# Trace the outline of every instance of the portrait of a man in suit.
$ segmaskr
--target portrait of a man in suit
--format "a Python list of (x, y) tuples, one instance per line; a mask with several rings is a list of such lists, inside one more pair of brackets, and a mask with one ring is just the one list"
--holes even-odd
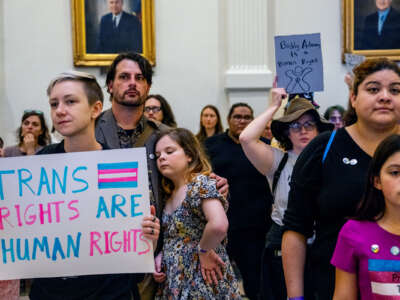
[[(357, 50), (372, 50), (395, 49), (400, 49), (400, 13), (393, 5), (392, 0), (374, 0), (375, 4), (374, 11), (369, 13), (363, 18), (363, 22), (358, 20), (359, 26), (360, 24), (362, 29), (358, 30), (360, 36), (356, 39), (355, 48)], [(361, 6), (366, 4), (365, 0), (359, 0)], [(356, 23), (357, 21), (357, 12), (356, 14)]]
[(96, 50), (97, 53), (118, 53), (132, 51), (142, 53), (142, 29), (141, 20), (135, 14), (129, 13), (123, 10), (123, 0), (107, 0), (109, 12), (101, 17), (98, 34)]

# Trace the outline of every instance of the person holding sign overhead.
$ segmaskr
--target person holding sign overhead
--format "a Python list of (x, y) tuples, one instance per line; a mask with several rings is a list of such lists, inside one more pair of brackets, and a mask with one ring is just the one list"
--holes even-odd
[(243, 131), (240, 136), (241, 145), (248, 159), (260, 173), (267, 177), (274, 199), (271, 217), (273, 222), (266, 238), (266, 245), (263, 253), (261, 290), (263, 299), (285, 300), (287, 297), (281, 257), (281, 244), (283, 232), (283, 216), (287, 207), (290, 178), (296, 161), (299, 155), (312, 139), (322, 132), (333, 129), (333, 125), (321, 117), (309, 100), (302, 98), (295, 98), (290, 101), (283, 117), (273, 120), (271, 126), (272, 134), (279, 142), (284, 151), (270, 146), (259, 139), (265, 128), (282, 104), (282, 100), (288, 97), (285, 89), (278, 88), (275, 79), (274, 87), (271, 91), (272, 98), (271, 103), (267, 110), (250, 123)]
[[(50, 82), (47, 91), (51, 112), (51, 119), (56, 130), (66, 138), (62, 142), (44, 147), (38, 154), (49, 154), (100, 150), (108, 148), (95, 140), (95, 121), (102, 111), (103, 103), (103, 96), (102, 91), (94, 76), (81, 72), (71, 71), (59, 75)], [(35, 300), (80, 299), (105, 300), (125, 300), (140, 299), (136, 290), (131, 289), (136, 286), (137, 277), (131, 274), (106, 274), (104, 275), (96, 275), (61, 278), (40, 278), (34, 280), (30, 294), (30, 299)], [(143, 236), (156, 243), (160, 232), (160, 227), (158, 218), (154, 216), (156, 208), (152, 207), (153, 216), (144, 216), (142, 224)]]

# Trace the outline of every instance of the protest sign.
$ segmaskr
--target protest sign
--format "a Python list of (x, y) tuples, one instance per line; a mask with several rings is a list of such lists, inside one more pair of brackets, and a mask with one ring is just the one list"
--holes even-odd
[(345, 53), (345, 59), (346, 67), (349, 73), (353, 75), (353, 69), (360, 64), (366, 59), (365, 56), (348, 53)]
[(278, 80), (278, 87), (285, 88), (288, 94), (305, 93), (323, 90), (323, 70), (321, 46), (320, 33), (316, 33), (314, 34), (295, 35), (285, 36), (275, 36), (275, 47), (276, 69)]
[(125, 149), (5, 158), (0, 158), (0, 280), (8, 279), (69, 276), (96, 274), (154, 272), (153, 243), (142, 236), (141, 223), (143, 216), (150, 215), (149, 202), (149, 191), (147, 165), (145, 148)]

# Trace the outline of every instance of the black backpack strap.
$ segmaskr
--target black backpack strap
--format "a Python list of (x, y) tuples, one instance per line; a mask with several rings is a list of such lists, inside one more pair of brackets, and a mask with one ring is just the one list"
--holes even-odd
[(273, 178), (272, 189), (271, 191), (273, 196), (274, 196), (276, 188), (277, 188), (277, 184), (279, 180), (281, 173), (287, 162), (288, 158), (288, 152), (286, 152), (281, 160), (277, 169), (274, 174)]

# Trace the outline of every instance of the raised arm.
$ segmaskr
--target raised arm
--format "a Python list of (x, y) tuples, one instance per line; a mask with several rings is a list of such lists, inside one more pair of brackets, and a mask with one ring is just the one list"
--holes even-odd
[(259, 139), (267, 124), (272, 118), (281, 105), (282, 101), (287, 95), (285, 89), (281, 88), (274, 88), (270, 91), (272, 96), (271, 103), (267, 109), (247, 126), (240, 135), (239, 139), (243, 149), (247, 157), (257, 170), (265, 176), (273, 166), (274, 157), (272, 147), (266, 144)]

